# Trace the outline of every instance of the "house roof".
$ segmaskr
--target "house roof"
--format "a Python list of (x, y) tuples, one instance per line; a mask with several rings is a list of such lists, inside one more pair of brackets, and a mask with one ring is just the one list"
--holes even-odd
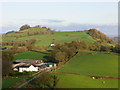
[[(32, 64), (28, 65), (23, 65), (15, 67), (15, 68), (24, 67), (30, 67)], [(38, 67), (34, 65), (32, 65), (35, 67)]]
[(19, 59), (21, 60), (17, 60), (12, 63), (22, 63), (20, 62), (29, 63), (33, 63), (31, 64), (38, 63), (42, 63), (40, 62), (44, 60), (41, 59)]
[(37, 65), (29, 64), (30, 65), (25, 65), (17, 66), (14, 68), (19, 68), (19, 67), (23, 68), (26, 67), (30, 67), (32, 65), (35, 67), (45, 68), (47, 66), (45, 64), (41, 65)]

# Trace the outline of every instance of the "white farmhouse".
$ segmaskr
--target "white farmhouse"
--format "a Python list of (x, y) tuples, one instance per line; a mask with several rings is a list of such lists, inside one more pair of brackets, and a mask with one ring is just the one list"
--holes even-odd
[(38, 67), (36, 67), (32, 65), (28, 66), (20, 66), (18, 70), (20, 71), (18, 72), (29, 71), (38, 71), (39, 70)]
[(53, 43), (51, 43), (50, 46), (53, 47), (56, 45)]

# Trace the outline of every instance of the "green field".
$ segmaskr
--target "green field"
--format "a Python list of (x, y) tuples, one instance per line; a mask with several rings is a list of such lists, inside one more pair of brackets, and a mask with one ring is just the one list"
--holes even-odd
[(12, 77), (6, 78), (2, 80), (2, 88), (9, 88), (24, 80), (27, 79), (31, 78), (28, 76), (22, 76), (20, 77)]
[[(81, 75), (75, 75), (69, 74), (55, 73), (51, 73), (57, 75), (59, 79), (59, 81), (56, 86), (56, 88), (118, 88), (118, 80), (116, 79), (92, 79), (92, 78)], [(103, 83), (104, 82), (106, 83)]]
[[(22, 33), (11, 33), (7, 35), (2, 37), (2, 40), (5, 41), (14, 41), (12, 40), (19, 41), (24, 41), (30, 39), (35, 39), (38, 41), (34, 44), (37, 46), (42, 46), (40, 45), (44, 46), (48, 46), (53, 42), (53, 38), (55, 43), (60, 43), (69, 42), (77, 40), (80, 41), (84, 41), (89, 44), (94, 43), (95, 41), (93, 38), (84, 31), (74, 32), (76, 31), (70, 32), (56, 32), (53, 34), (36, 35), (31, 36), (27, 36), (27, 32), (29, 31), (31, 32), (36, 30), (38, 28), (34, 29), (36, 28), (31, 29), (33, 28), (29, 29), (27, 29), (19, 32), (24, 32)], [(22, 35), (24, 37), (17, 38), (15, 37), (18, 35)]]
[(79, 55), (75, 57), (68, 63), (64, 66), (62, 67), (58, 70), (56, 71), (59, 72), (72, 72), (81, 74), (85, 75), (89, 75), (104, 76), (113, 76), (117, 77), (118, 75), (118, 57), (117, 55), (101, 54), (98, 55), (98, 54), (94, 55), (87, 55), (81, 56)]
[(45, 57), (46, 56), (48, 55), (46, 55), (41, 53), (30, 51), (29, 52), (21, 53), (14, 56), (14, 60), (21, 59), (41, 59)]
[[(51, 74), (53, 74), (57, 75), (59, 78), (60, 79), (56, 87), (59, 88), (118, 88), (118, 79), (93, 79), (88, 76), (105, 76), (118, 77), (118, 57), (117, 55), (101, 54), (97, 55), (99, 54), (93, 55), (86, 55), (80, 56), (79, 54), (70, 61), (59, 69), (58, 69)], [(71, 74), (69, 73), (75, 73), (80, 75)], [(61, 72), (68, 72), (66, 73), (59, 73)], [(58, 73), (55, 73), (56, 72)], [(103, 83), (104, 82), (106, 83)]]

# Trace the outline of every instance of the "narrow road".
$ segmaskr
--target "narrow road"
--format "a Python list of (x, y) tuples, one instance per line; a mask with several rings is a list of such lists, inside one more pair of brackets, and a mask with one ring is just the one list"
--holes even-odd
[(46, 70), (41, 72), (35, 76), (31, 79), (20, 85), (14, 90), (16, 90), (20, 88), (21, 88), (27, 84), (32, 81), (39, 76), (43, 74), (51, 71), (51, 68), (50, 70)]

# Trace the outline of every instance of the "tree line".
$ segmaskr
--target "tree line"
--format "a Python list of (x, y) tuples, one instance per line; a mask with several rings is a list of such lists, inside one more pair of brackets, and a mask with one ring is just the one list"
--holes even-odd
[(51, 60), (53, 62), (55, 62), (59, 64), (67, 62), (70, 58), (81, 50), (85, 50), (96, 51), (102, 52), (100, 51), (105, 52), (110, 52), (119, 53), (120, 55), (120, 44), (116, 44), (115, 46), (110, 46), (104, 45), (99, 42), (96, 42), (92, 44), (87, 44), (83, 41), (73, 41), (70, 43), (57, 44), (54, 48), (53, 46), (53, 51), (51, 53), (51, 57), (48, 59)]
[(26, 86), (26, 88), (55, 88), (59, 80), (58, 76), (50, 74), (51, 73), (45, 73), (41, 75), (35, 79)]
[[(54, 34), (55, 31), (54, 31), (49, 28), (45, 27), (41, 27), (40, 25), (37, 25), (33, 27), (29, 26), (31, 25), (26, 24), (24, 25), (22, 25), (19, 30), (19, 31), (12, 31), (7, 32), (4, 36), (13, 37), (19, 38), (27, 36), (37, 35), (50, 34)], [(26, 29), (30, 29), (30, 28), (34, 29), (34, 31), (30, 31), (30, 30), (26, 32), (25, 31), (26, 35), (22, 34), (25, 32), (18, 32), (21, 31), (26, 30)], [(9, 33), (20, 33), (17, 35), (12, 35)], [(45, 28), (45, 30), (42, 30), (42, 28)]]

